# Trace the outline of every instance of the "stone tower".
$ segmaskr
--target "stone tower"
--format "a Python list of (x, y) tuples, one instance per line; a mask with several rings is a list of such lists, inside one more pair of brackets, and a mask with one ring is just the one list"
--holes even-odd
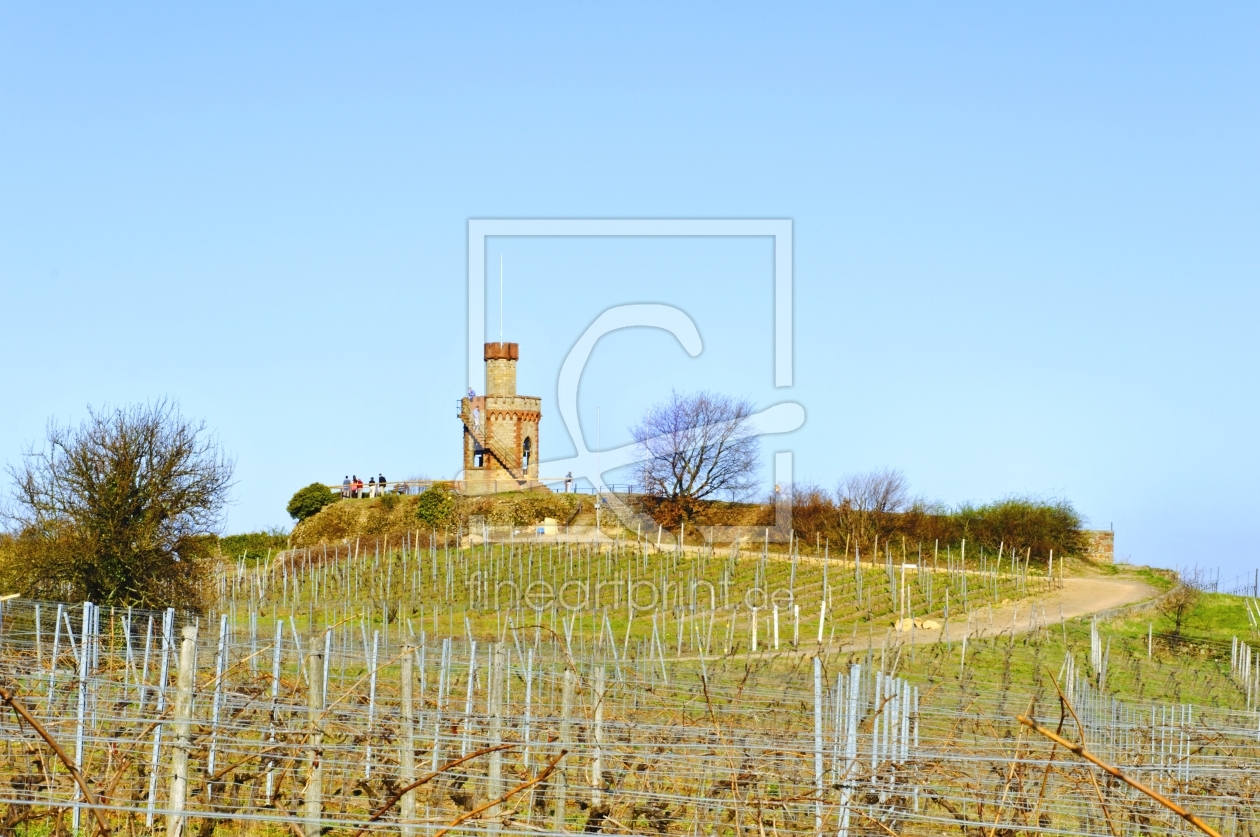
[(518, 343), (485, 343), (484, 356), (486, 364), (486, 394), (460, 400), (460, 415), (463, 424), (464, 464), (465, 493), (478, 494), (520, 490), (538, 485), (539, 429), (541, 398), (518, 395), (516, 391), (516, 366), (519, 356)]

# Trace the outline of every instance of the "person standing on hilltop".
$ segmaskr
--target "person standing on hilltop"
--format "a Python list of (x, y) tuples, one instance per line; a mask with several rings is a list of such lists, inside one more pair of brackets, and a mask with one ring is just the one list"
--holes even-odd
[(385, 492), (386, 481), (383, 474), (378, 474), (377, 480), (378, 490), (381, 496), (384, 496)]
[(353, 475), (351, 485), (351, 498), (358, 498), (363, 485), (357, 476), (358, 475)]
[(351, 481), (349, 475), (346, 475), (343, 480), (341, 491), (341, 495), (343, 499), (347, 499), (350, 497), (351, 485)]
[(368, 495), (369, 498), (375, 498), (377, 495), (377, 490), (376, 481), (374, 477), (369, 477), (369, 481), (368, 484), (369, 488)]

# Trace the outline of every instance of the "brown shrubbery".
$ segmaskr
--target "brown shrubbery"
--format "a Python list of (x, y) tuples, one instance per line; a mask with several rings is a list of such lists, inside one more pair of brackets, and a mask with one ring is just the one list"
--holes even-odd
[[(893, 470), (847, 477), (833, 494), (816, 485), (799, 484), (785, 489), (792, 506), (792, 526), (798, 538), (807, 545), (829, 541), (832, 552), (859, 549), (865, 557), (889, 547), (930, 550), (934, 544), (955, 549), (965, 538), (969, 555), (999, 549), (1030, 550), (1034, 560), (1045, 561), (1052, 549), (1056, 555), (1079, 555), (1084, 548), (1081, 517), (1067, 501), (1012, 497), (981, 505), (964, 504), (954, 509), (911, 497), (903, 475)], [(348, 500), (337, 502), (296, 525), (289, 540), (292, 547), (305, 547), (363, 536), (400, 535), (406, 532), (467, 532), (473, 519), (495, 526), (531, 526), (550, 516), (565, 525), (591, 506), (592, 498), (580, 495), (537, 492), (465, 497), (439, 485), (420, 496), (388, 497), (388, 501)], [(774, 526), (774, 496), (761, 503), (693, 501), (687, 512), (672, 498), (640, 495), (629, 499), (666, 529), (676, 530), (685, 518), (688, 532), (707, 526)]]
[(289, 537), (290, 546), (297, 548), (342, 541), (348, 538), (413, 532), (424, 526), (415, 517), (416, 496), (400, 497), (390, 510), (379, 501), (354, 499), (338, 501), (295, 525)]
[(674, 498), (664, 497), (640, 496), (633, 498), (632, 504), (648, 514), (659, 524), (671, 530), (677, 529), (685, 518), (688, 531), (705, 526), (774, 526), (774, 512), (771, 506), (755, 503), (734, 502), (707, 500), (694, 500), (689, 502), (685, 516), (683, 505)]
[[(983, 505), (964, 504), (954, 508), (912, 497), (901, 472), (885, 470), (845, 477), (833, 493), (817, 485), (799, 484), (785, 488), (792, 510), (792, 528), (804, 544), (828, 542), (833, 550), (858, 549), (867, 556), (888, 546), (900, 550), (903, 540), (909, 549), (956, 546), (965, 539), (970, 549), (1031, 551), (1033, 558), (1045, 561), (1052, 549), (1057, 555), (1080, 554), (1084, 547), (1081, 517), (1068, 501), (1023, 497), (1010, 497)], [(702, 502), (694, 504), (688, 525), (774, 526), (774, 496), (761, 503)], [(671, 499), (663, 497), (635, 498), (638, 506), (666, 528), (676, 529), (683, 516)]]
[(526, 493), (476, 497), (461, 497), (457, 503), (456, 522), (466, 528), (470, 517), (481, 517), (490, 525), (528, 526), (539, 522), (548, 517), (556, 519), (560, 524), (566, 524), (593, 501), (575, 494), (559, 494), (547, 492), (526, 492)]
[(994, 551), (1003, 545), (1005, 549), (1030, 550), (1033, 557), (1044, 561), (1052, 550), (1058, 555), (1079, 554), (1083, 549), (1082, 518), (1068, 501), (1014, 496), (983, 505), (964, 504), (954, 508), (911, 497), (905, 477), (896, 471), (879, 471), (845, 478), (833, 495), (815, 485), (794, 485), (787, 491), (793, 510), (792, 527), (804, 541), (829, 540), (834, 548), (857, 547), (867, 554), (891, 542), (898, 547), (902, 539), (917, 548), (918, 544), (953, 546), (965, 539), (970, 547)]

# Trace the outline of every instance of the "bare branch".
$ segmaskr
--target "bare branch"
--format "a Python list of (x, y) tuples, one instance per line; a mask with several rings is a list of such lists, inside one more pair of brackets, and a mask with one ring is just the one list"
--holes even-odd
[(29, 724), (52, 749), (74, 779), (90, 806), (97, 821), (100, 832), (108, 836), (111, 832), (98, 801), (88, 786), (86, 781), (76, 765), (47, 731), (16, 698), (16, 696), (4, 688), (0, 686), (0, 700), (7, 704), (24, 720)]
[(494, 752), (515, 748), (517, 744), (507, 743), (483, 748), (467, 755), (448, 762), (435, 771), (430, 772), (411, 783), (397, 790), (393, 794), (369, 819), (365, 825), (356, 831), (352, 837), (359, 837), (370, 828), (370, 823), (376, 822), (398, 803), (406, 794), (427, 783), (450, 770), (466, 762)]
[(521, 783), (498, 798), (482, 805), (457, 817), (446, 826), (436, 832), (434, 837), (441, 837), (457, 826), (504, 802), (513, 796), (542, 782), (555, 770), (559, 763), (567, 754), (568, 750), (562, 750), (541, 770), (531, 779)]
[(1166, 797), (1127, 775), (1117, 768), (1103, 761), (1085, 749), (1083, 745), (1071, 742), (1061, 737), (1053, 731), (1043, 727), (1030, 718), (1021, 715), (1016, 718), (1022, 724), (1032, 729), (1052, 741), (1097, 766), (1109, 774), (1141, 792), (1178, 815), (1211, 837), (1221, 837), (1220, 833), (1194, 814)]

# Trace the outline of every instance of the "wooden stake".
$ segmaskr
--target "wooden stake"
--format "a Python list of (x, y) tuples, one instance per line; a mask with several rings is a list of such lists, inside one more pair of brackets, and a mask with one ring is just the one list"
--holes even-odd
[[(494, 644), (490, 657), (490, 680), (487, 699), (490, 722), (490, 736), (489, 745), (495, 747), (502, 744), (504, 705), (504, 683), (506, 675), (507, 659), (505, 643), (500, 642)], [(487, 796), (491, 799), (497, 799), (503, 794), (503, 755), (501, 751), (495, 750), (490, 754), (487, 775)], [(500, 812), (497, 806), (492, 806), (489, 812), (488, 834), (498, 834), (502, 825), (496, 818)]]
[[(572, 713), (577, 679), (576, 672), (566, 666), (563, 680), (561, 716), (558, 745), (561, 752), (571, 748), (573, 736)], [(553, 781), (555, 802), (553, 832), (565, 832), (567, 796), (567, 771), (563, 767), (557, 771)]]
[(591, 767), (592, 807), (600, 807), (603, 801), (603, 789), (604, 785), (603, 768), (604, 728), (604, 708), (606, 693), (606, 669), (602, 664), (595, 669), (594, 697), (595, 701), (594, 712), (594, 748)]
[(184, 627), (178, 661), (177, 686), (173, 709), (173, 730), (175, 738), (170, 773), (170, 785), (167, 820), (167, 837), (180, 837), (184, 821), (183, 811), (185, 807), (188, 787), (188, 760), (191, 747), (191, 718), (194, 682), (197, 629), (195, 625)]
[[(415, 646), (408, 644), (403, 646), (401, 661), (401, 720), (402, 728), (400, 738), (400, 782), (406, 786), (412, 784), (416, 777), (416, 760), (415, 721), (413, 699), (413, 661)], [(416, 814), (415, 791), (404, 792), (401, 800), (400, 811), (402, 822), (401, 831), (402, 837), (413, 837), (415, 830), (414, 822)]]
[[(303, 797), (303, 818), (302, 827), (305, 837), (320, 837), (322, 813), (322, 717), (324, 710), (323, 677), (323, 650), (312, 651), (308, 659), (308, 741), (307, 774)], [(316, 646), (313, 639), (311, 644), (312, 650)]]

